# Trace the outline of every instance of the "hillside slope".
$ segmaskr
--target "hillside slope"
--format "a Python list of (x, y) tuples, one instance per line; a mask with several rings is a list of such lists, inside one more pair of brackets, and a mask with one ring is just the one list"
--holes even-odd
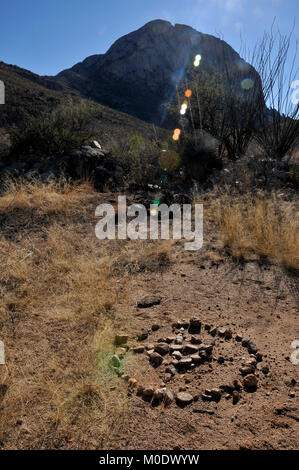
[[(16, 125), (30, 116), (36, 117), (50, 112), (58, 106), (66, 102), (71, 101), (76, 103), (84, 99), (77, 90), (73, 90), (70, 86), (61, 83), (51, 77), (43, 77), (21, 68), (14, 65), (10, 65), (0, 62), (0, 79), (5, 83), (5, 104), (0, 106), (0, 128), (1, 134), (11, 126)], [(128, 115), (94, 102), (90, 102), (90, 106), (94, 109), (96, 107), (97, 118), (95, 123), (96, 133), (99, 139), (106, 145), (112, 140), (110, 139), (131, 135), (137, 132), (145, 136), (151, 136), (153, 131), (152, 125), (140, 120), (135, 117)], [(167, 133), (161, 132), (166, 135)]]

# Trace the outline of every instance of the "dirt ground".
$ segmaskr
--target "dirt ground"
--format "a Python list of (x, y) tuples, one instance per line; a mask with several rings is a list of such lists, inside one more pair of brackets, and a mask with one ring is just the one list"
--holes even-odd
[[(182, 409), (174, 402), (168, 407), (161, 405), (153, 406), (135, 393), (129, 394), (133, 412), (129, 432), (123, 437), (118, 436), (112, 444), (114, 448), (129, 449), (298, 449), (298, 365), (292, 363), (290, 357), (293, 351), (290, 343), (299, 338), (298, 311), (298, 291), (295, 280), (288, 276), (279, 268), (272, 265), (262, 265), (253, 259), (241, 265), (228, 260), (208, 261), (205, 255), (205, 245), (199, 253), (186, 252), (181, 245), (174, 248), (176, 260), (164, 273), (139, 275), (130, 286), (130, 296), (129, 305), (120, 305), (119, 308), (130, 308), (134, 316), (133, 334), (145, 331), (149, 333), (148, 339), (138, 344), (155, 344), (158, 340), (174, 335), (173, 325), (176, 321), (196, 317), (202, 320), (202, 330), (198, 337), (205, 344), (215, 343), (212, 361), (198, 366), (191, 370), (176, 374), (169, 381), (165, 370), (171, 361), (169, 355), (165, 356), (162, 364), (157, 368), (153, 368), (145, 352), (136, 356), (136, 369), (132, 375), (142, 386), (165, 387), (175, 395), (180, 391), (189, 391), (196, 401)], [(205, 390), (231, 383), (235, 379), (243, 380), (239, 370), (250, 357), (248, 351), (235, 338), (236, 333), (252, 340), (257, 346), (263, 358), (257, 365), (258, 386), (256, 391), (241, 391), (239, 401), (233, 405), (232, 398), (224, 393), (219, 402), (202, 400), (201, 395)], [(205, 329), (206, 323), (212, 327), (225, 327), (232, 330), (232, 339), (226, 340), (218, 336), (212, 337)], [(136, 308), (137, 302), (144, 297), (153, 294), (162, 297), (161, 304), (148, 308)], [(190, 342), (190, 335), (186, 329), (184, 343)], [(224, 356), (224, 363), (218, 363), (218, 356)], [(152, 325), (159, 325), (159, 329), (152, 332)], [(213, 233), (205, 233), (210, 240)]]
[[(291, 343), (299, 337), (298, 312), (298, 290), (296, 279), (277, 266), (260, 262), (253, 257), (241, 264), (224, 255), (211, 256), (210, 251), (217, 243), (213, 230), (204, 226), (204, 247), (198, 252), (185, 252), (182, 241), (172, 243), (170, 255), (171, 262), (157, 271), (140, 271), (118, 284), (122, 294), (114, 307), (115, 331), (129, 335), (129, 346), (156, 344), (160, 339), (177, 334), (178, 330), (173, 328), (174, 323), (196, 317), (202, 321), (201, 333), (195, 335), (203, 344), (213, 344), (212, 359), (187, 370), (182, 370), (170, 378), (165, 371), (172, 359), (166, 354), (160, 367), (153, 368), (146, 353), (129, 353), (129, 374), (140, 386), (165, 387), (174, 394), (174, 401), (168, 406), (145, 401), (134, 388), (131, 392), (126, 387), (128, 410), (118, 423), (120, 414), (114, 416), (116, 423), (104, 443), (101, 435), (97, 396), (93, 402), (78, 402), (75, 415), (71, 410), (71, 422), (64, 421), (59, 395), (68, 397), (86, 377), (88, 365), (93, 361), (94, 322), (87, 318), (74, 320), (70, 312), (64, 309), (63, 314), (49, 304), (49, 310), (27, 312), (2, 325), (2, 334), (6, 338), (7, 356), (12, 373), (8, 387), (1, 387), (0, 410), (2, 421), (1, 448), (46, 449), (154, 449), (298, 449), (298, 366), (290, 360), (293, 351)], [(235, 339), (236, 333), (253, 341), (262, 355), (262, 361), (257, 363), (256, 370), (258, 385), (256, 390), (240, 390), (240, 400), (234, 403), (230, 394), (223, 392), (220, 401), (203, 400), (202, 395), (206, 390), (229, 384), (236, 379), (242, 381), (240, 369), (250, 357), (246, 347)], [(20, 244), (39, 236), (40, 227), (35, 219), (25, 222), (20, 214), (19, 221), (6, 219), (5, 238), (19, 239)], [(101, 198), (97, 196), (86, 202), (75, 231), (91, 234), (94, 227), (94, 209)], [(138, 308), (137, 303), (147, 295), (161, 296), (161, 303), (147, 308)], [(177, 392), (188, 391), (194, 400), (185, 407), (178, 406), (175, 399)], [(232, 331), (232, 339), (210, 335), (208, 327), (226, 328)], [(111, 393), (110, 407), (114, 409), (118, 406), (117, 390)], [(186, 329), (180, 332), (185, 336), (184, 343), (190, 343), (191, 336)], [(136, 337), (143, 332), (148, 333), (148, 338), (138, 342)], [(103, 198), (107, 201), (116, 197), (108, 194)], [(47, 219), (41, 223), (46, 227), (51, 222)], [(124, 378), (116, 378), (120, 383), (124, 383)]]

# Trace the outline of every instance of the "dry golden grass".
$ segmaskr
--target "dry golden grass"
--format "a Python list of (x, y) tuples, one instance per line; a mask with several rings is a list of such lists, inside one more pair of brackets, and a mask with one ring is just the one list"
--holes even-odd
[(244, 258), (252, 253), (288, 268), (299, 269), (299, 244), (298, 231), (299, 227), (298, 208), (296, 202), (285, 201), (273, 195), (269, 196), (262, 195), (256, 196), (247, 195), (243, 196), (226, 194), (211, 202), (211, 207), (206, 210), (212, 211), (212, 218), (220, 233), (223, 245), (237, 259)]
[[(179, 242), (167, 241), (98, 241), (94, 233), (94, 211), (100, 197), (86, 185), (75, 186), (61, 183), (49, 185), (14, 182), (7, 186), (0, 200), (0, 221), (4, 229), (0, 244), (0, 339), (4, 341), (6, 350), (6, 366), (0, 370), (0, 447), (12, 449), (91, 449), (113, 447), (113, 441), (125, 432), (131, 413), (127, 398), (127, 386), (111, 368), (110, 361), (116, 349), (113, 339), (118, 327), (135, 336), (134, 319), (130, 308), (125, 308), (123, 303), (132, 277), (146, 270), (157, 272), (167, 267), (171, 261), (173, 247)], [(249, 197), (236, 198), (223, 195), (205, 202), (204, 216), (221, 235), (223, 246), (229, 249), (232, 255), (239, 258), (253, 252), (289, 267), (298, 268), (298, 221), (295, 204), (273, 198)], [(126, 354), (120, 370), (136, 375), (141, 374), (130, 354)], [(20, 211), (24, 212), (22, 222), (18, 225)], [(40, 214), (46, 217), (34, 218), (31, 214)], [(21, 232), (23, 225), (27, 220), (26, 231)]]
[(83, 184), (72, 184), (65, 179), (61, 178), (59, 182), (54, 181), (47, 185), (39, 181), (32, 180), (14, 179), (8, 178), (2, 185), (1, 189), (0, 206), (0, 214), (6, 214), (17, 209), (26, 210), (33, 210), (42, 214), (47, 213), (51, 213), (55, 214), (61, 212), (65, 213), (81, 200), (83, 192), (93, 193), (92, 187), (88, 181)]
[[(94, 210), (99, 201), (97, 196), (86, 185), (75, 187), (70, 186), (15, 183), (9, 186), (0, 200), (3, 228), (7, 217), (11, 224), (15, 219), (16, 226), (4, 230), (0, 243), (0, 321), (1, 337), (6, 347), (6, 366), (0, 373), (0, 442), (2, 448), (33, 449), (60, 448), (104, 448), (123, 432), (128, 421), (130, 412), (127, 400), (127, 386), (109, 365), (116, 347), (113, 343), (116, 328), (121, 325), (128, 332), (133, 332), (134, 322), (129, 311), (117, 308), (118, 303), (126, 294), (131, 276), (142, 270), (159, 270), (169, 263), (171, 245), (167, 243), (103, 241), (97, 240), (94, 233)], [(21, 238), (15, 238), (15, 227), (19, 230), (17, 218), (20, 208), (28, 211), (29, 228)], [(37, 213), (52, 216), (50, 221), (37, 227), (29, 224), (37, 220), (29, 217)], [(122, 370), (130, 369), (130, 354), (122, 362)], [(87, 210), (86, 201), (91, 203)]]

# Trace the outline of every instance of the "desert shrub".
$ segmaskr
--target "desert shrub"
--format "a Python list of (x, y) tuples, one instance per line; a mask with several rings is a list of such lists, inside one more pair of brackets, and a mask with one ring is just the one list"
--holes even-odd
[(50, 113), (37, 118), (30, 116), (20, 126), (13, 129), (11, 135), (12, 145), (10, 155), (15, 159), (20, 159), (37, 160), (46, 155), (57, 154), (71, 148), (77, 148), (89, 141), (93, 135), (92, 125), (93, 115), (93, 108), (90, 109), (86, 104), (75, 105), (71, 103), (68, 103), (59, 107)]
[(124, 170), (124, 183), (128, 185), (131, 181), (137, 184), (143, 185), (155, 182), (158, 177), (158, 158), (160, 151), (158, 142), (154, 140), (147, 140), (137, 133), (115, 143), (112, 149), (112, 155), (120, 164)]
[(204, 181), (213, 169), (220, 169), (222, 165), (221, 159), (218, 156), (218, 145), (217, 140), (205, 133), (194, 133), (190, 134), (183, 134), (178, 144), (178, 151), (181, 158), (181, 164), (187, 177), (196, 179), (198, 181)]

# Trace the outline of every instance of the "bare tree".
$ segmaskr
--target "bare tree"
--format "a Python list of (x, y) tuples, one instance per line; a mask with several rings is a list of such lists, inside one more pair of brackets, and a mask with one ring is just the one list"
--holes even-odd
[[(282, 36), (279, 32), (275, 33), (273, 24), (270, 33), (265, 32), (262, 38), (256, 44), (251, 53), (243, 44), (241, 53), (246, 60), (239, 58), (233, 60), (224, 54), (222, 70), (213, 73), (196, 70), (189, 71), (188, 78), (180, 87), (177, 94), (177, 103), (179, 107), (185, 99), (184, 92), (189, 87), (192, 91), (192, 95), (189, 99), (189, 111), (187, 115), (194, 137), (199, 141), (199, 137), (203, 130), (207, 132), (218, 140), (218, 153), (221, 157), (225, 151), (230, 159), (235, 160), (245, 154), (249, 144), (254, 136), (266, 154), (280, 158), (289, 150), (296, 139), (298, 132), (298, 106), (290, 109), (291, 102), (285, 87), (290, 91), (292, 73), (287, 81), (285, 75), (286, 66), (291, 36)], [(265, 105), (272, 104), (270, 111)], [(294, 72), (294, 60), (292, 70)]]
[[(265, 51), (266, 51), (265, 58), (261, 72), (261, 77), (267, 84), (267, 104), (269, 108), (265, 112), (260, 114), (255, 135), (255, 139), (259, 146), (269, 158), (275, 159), (280, 161), (288, 154), (292, 151), (299, 141), (299, 102), (291, 98), (293, 91), (292, 87), (299, 75), (299, 67), (295, 65), (297, 58), (297, 43), (296, 41), (293, 57), (289, 60), (289, 55), (293, 31), (288, 35), (282, 35), (279, 30), (274, 34), (272, 29), (267, 39)], [(288, 70), (288, 60), (290, 65)]]

